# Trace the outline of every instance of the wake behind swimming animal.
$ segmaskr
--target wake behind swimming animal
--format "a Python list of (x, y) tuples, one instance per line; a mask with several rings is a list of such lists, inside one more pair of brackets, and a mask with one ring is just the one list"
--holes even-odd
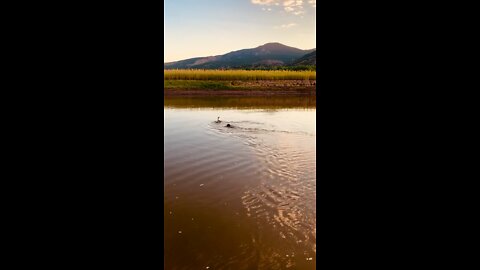
[(222, 121), (218, 119), (221, 117), (217, 117), (217, 121), (214, 122), (217, 123), (221, 123)]

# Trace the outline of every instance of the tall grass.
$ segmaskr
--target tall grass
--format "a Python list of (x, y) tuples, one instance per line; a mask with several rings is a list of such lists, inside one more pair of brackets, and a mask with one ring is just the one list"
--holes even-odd
[(316, 71), (302, 71), (280, 70), (196, 70), (178, 69), (176, 70), (164, 70), (164, 79), (167, 80), (316, 80)]

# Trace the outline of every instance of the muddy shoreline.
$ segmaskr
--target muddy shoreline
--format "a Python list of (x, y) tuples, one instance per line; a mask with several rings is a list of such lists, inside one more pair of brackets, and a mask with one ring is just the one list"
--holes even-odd
[(316, 95), (315, 89), (266, 89), (262, 90), (256, 89), (227, 90), (215, 90), (193, 89), (165, 89), (164, 96), (277, 96), (281, 95), (282, 96), (312, 96)]
[(169, 96), (309, 96), (316, 95), (316, 81), (310, 80), (260, 80), (256, 81), (222, 81), (223, 85), (216, 85), (217, 89), (210, 89), (207, 87), (202, 86), (182, 85), (180, 81), (175, 87), (171, 87), (165, 86), (164, 96)]

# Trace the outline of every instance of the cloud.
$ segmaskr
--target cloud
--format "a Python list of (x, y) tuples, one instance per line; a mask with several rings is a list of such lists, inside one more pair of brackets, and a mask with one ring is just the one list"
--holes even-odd
[(303, 9), (303, 0), (286, 0), (283, 2), (284, 10), (288, 13), (292, 13), (295, 15), (300, 15), (306, 12)]
[(285, 24), (275, 27), (276, 29), (283, 28), (284, 28), (284, 29), (293, 27), (297, 25), (296, 23), (288, 23), (290, 24)]
[[(305, 13), (304, 8), (304, 1), (302, 0), (251, 0), (251, 3), (258, 5), (271, 6), (278, 6), (282, 5), (284, 10), (288, 13), (290, 13), (296, 15), (300, 15)], [(316, 7), (316, 0), (308, 0), (308, 3), (313, 6), (311, 7)], [(263, 11), (270, 11), (273, 9), (269, 8), (262, 8)]]
[(278, 3), (278, 0), (252, 0), (250, 1), (254, 4), (263, 5), (271, 5), (276, 4), (277, 1)]

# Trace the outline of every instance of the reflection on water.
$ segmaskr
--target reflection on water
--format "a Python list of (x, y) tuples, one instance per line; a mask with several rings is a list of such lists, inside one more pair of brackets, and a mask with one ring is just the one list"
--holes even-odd
[[(212, 99), (208, 98), (165, 98), (165, 143), (165, 192), (164, 196), (165, 208), (165, 269), (315, 269), (316, 240), (315, 199), (316, 190), (315, 109), (308, 97), (303, 100), (296, 99), (287, 101), (283, 109), (279, 100), (274, 100), (270, 103), (262, 98), (254, 98), (259, 104), (256, 109), (243, 98)], [(219, 115), (223, 123), (214, 123)], [(234, 128), (226, 128), (225, 124), (231, 124)], [(303, 107), (298, 104), (308, 104)]]
[(248, 109), (274, 109), (297, 108), (316, 108), (316, 98), (313, 94), (312, 96), (271, 96), (249, 97), (164, 97), (164, 106), (170, 108), (225, 108)]

